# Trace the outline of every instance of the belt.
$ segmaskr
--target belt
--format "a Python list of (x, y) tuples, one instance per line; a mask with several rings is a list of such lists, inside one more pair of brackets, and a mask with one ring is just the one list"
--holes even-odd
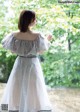
[(34, 55), (26, 56), (22, 56), (18, 55), (19, 57), (28, 58), (36, 58), (38, 56)]

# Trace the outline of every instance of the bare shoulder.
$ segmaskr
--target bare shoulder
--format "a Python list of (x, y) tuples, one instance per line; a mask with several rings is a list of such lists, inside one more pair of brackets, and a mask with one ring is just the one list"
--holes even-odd
[(45, 37), (43, 36), (38, 32), (31, 32), (33, 31), (22, 33), (24, 32), (14, 31), (13, 34), (17, 39), (30, 40), (34, 40), (38, 37), (43, 38)]
[(36, 37), (40, 35), (40, 33), (36, 32), (32, 32), (32, 34)]
[(46, 37), (42, 36), (44, 35), (38, 32), (34, 32), (34, 34), (33, 32), (34, 36), (39, 37), (44, 39)]
[(45, 37), (43, 34), (39, 33), (35, 34), (37, 35), (41, 38), (44, 39)]

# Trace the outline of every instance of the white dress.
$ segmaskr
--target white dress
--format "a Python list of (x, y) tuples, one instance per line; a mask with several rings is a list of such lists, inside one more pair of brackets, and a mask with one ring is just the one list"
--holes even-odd
[(14, 34), (12, 33), (3, 39), (2, 42), (3, 47), (17, 54), (18, 55), (16, 59), (12, 70), (6, 86), (5, 89), (1, 102), (1, 104), (8, 104), (8, 108), (9, 112), (45, 112), (43, 111), (49, 112), (52, 108), (48, 98), (47, 90), (46, 89), (44, 80), (43, 75), (42, 69), (38, 58), (38, 56), (37, 58), (38, 52), (48, 50), (49, 44), (47, 40), (43, 38), (39, 33), (38, 37), (34, 40), (30, 41), (31, 40), (22, 40), (15, 38)]

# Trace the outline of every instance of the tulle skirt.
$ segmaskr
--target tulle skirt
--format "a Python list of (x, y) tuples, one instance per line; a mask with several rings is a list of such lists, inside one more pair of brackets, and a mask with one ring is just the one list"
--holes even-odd
[(4, 92), (1, 102), (1, 105), (5, 105), (4, 104), (8, 105), (8, 110), (12, 112), (43, 112), (45, 111), (50, 112), (48, 111), (53, 112), (49, 110), (53, 109), (52, 108), (50, 101), (49, 101), (47, 92), (44, 80), (42, 69), (38, 58), (37, 57), (35, 58), (27, 58), (18, 56), (15, 61), (14, 65), (9, 78), (6, 86)]

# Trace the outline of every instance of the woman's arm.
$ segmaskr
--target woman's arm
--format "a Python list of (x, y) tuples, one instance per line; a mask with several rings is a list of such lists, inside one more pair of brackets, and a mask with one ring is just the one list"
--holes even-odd
[[(50, 46), (50, 42), (48, 42), (52, 39), (52, 35), (48, 35), (46, 39), (45, 38), (46, 41), (44, 42), (46, 42), (48, 46)], [(42, 54), (43, 54), (46, 50), (43, 51), (43, 50), (37, 53)]]

